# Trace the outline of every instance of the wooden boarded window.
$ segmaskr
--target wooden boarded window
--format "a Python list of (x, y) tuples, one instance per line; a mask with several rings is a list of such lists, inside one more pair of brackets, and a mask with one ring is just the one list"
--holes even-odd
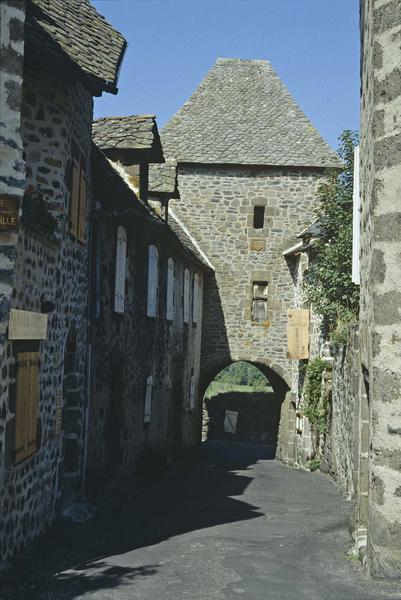
[(175, 264), (173, 258), (169, 257), (167, 265), (167, 287), (166, 310), (166, 317), (169, 321), (174, 319), (174, 308), (175, 300), (174, 296), (175, 278)]
[(252, 296), (252, 320), (256, 322), (262, 322), (267, 320), (267, 307), (268, 287), (268, 283), (265, 281), (253, 281)]
[(121, 225), (117, 227), (116, 253), (115, 276), (114, 311), (121, 314), (125, 312), (125, 292), (126, 270), (126, 266), (127, 262), (126, 257), (127, 237), (126, 229)]
[(147, 300), (147, 317), (156, 317), (157, 309), (158, 283), (158, 251), (155, 245), (150, 245), (148, 251), (148, 265)]
[(190, 274), (189, 269), (185, 268), (184, 272), (184, 276), (183, 299), (183, 317), (184, 323), (189, 323), (190, 309)]
[(71, 187), (69, 213), (70, 229), (71, 234), (84, 244), (86, 235), (87, 209), (87, 188), (86, 161), (77, 144), (73, 141), (72, 148), (72, 162)]
[(145, 395), (144, 410), (144, 423), (147, 423), (151, 421), (152, 407), (153, 384), (153, 377), (152, 375), (147, 378), (146, 383)]
[(16, 382), (16, 402), (15, 425), (15, 438), (14, 455), (15, 463), (18, 463), (30, 456), (37, 450), (37, 421), (39, 386), (39, 352), (19, 352), (16, 356), (16, 365), (17, 369)]

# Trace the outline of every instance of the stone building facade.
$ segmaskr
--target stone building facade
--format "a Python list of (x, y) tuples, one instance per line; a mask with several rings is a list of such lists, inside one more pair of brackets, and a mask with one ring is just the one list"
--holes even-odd
[[(204, 274), (211, 270), (172, 214), (163, 220), (149, 203), (142, 201), (130, 175), (119, 163), (108, 161), (103, 153), (97, 148), (93, 176), (95, 201), (99, 209), (95, 212), (93, 233), (91, 367), (92, 374), (88, 455), (88, 478), (92, 489), (132, 472), (138, 463), (167, 462), (183, 447), (199, 442), (199, 410), (195, 401), (198, 389), (202, 324), (202, 287)], [(131, 153), (129, 170), (135, 163), (135, 147), (148, 145), (150, 151), (153, 144), (152, 139), (139, 145), (139, 134), (134, 124), (142, 117), (131, 117), (130, 136), (125, 151)], [(120, 237), (124, 238), (123, 276), (123, 302), (116, 295)], [(153, 176), (148, 192), (157, 206), (161, 187)], [(171, 187), (164, 185), (162, 194), (175, 195), (175, 175)], [(154, 274), (154, 306), (150, 305), (152, 271)], [(108, 155), (112, 149), (97, 132), (95, 138), (105, 145)], [(153, 270), (150, 260), (150, 250), (154, 250), (157, 263)], [(156, 169), (159, 175), (163, 172), (162, 164)], [(114, 157), (119, 153), (113, 148)]]
[[(88, 238), (91, 202), (90, 172), (93, 95), (114, 90), (118, 68), (125, 46), (125, 40), (107, 24), (87, 2), (71, 1), (68, 19), (59, 4), (41, 0), (30, 2), (6, 2), (1, 4), (2, 18), (1, 24), (2, 62), (2, 115), (6, 119), (5, 160), (2, 164), (1, 182), (2, 220), (0, 228), (2, 332), (0, 342), (1, 370), (1, 426), (0, 501), (2, 518), (0, 532), (1, 557), (6, 557), (40, 533), (52, 520), (63, 502), (71, 501), (80, 494), (84, 443), (84, 425), (87, 402), (88, 258)], [(5, 231), (3, 219), (9, 218), (4, 210), (15, 200), (16, 215), (12, 231)], [(91, 57), (95, 51), (106, 58), (102, 67), (93, 63)], [(72, 206), (80, 200), (79, 214), (72, 215)], [(104, 37), (102, 43), (90, 34), (90, 30)], [(87, 42), (87, 51), (81, 51), (82, 38)], [(79, 219), (79, 231), (72, 229)]]
[(365, 467), (361, 470), (369, 483), (359, 482), (359, 491), (367, 500), (360, 506), (359, 527), (367, 527), (367, 553), (369, 569), (373, 575), (400, 578), (401, 568), (401, 370), (400, 354), (401, 322), (399, 310), (401, 294), (399, 285), (401, 274), (399, 255), (401, 235), (398, 225), (400, 217), (399, 206), (401, 185), (401, 0), (367, 0), (361, 3), (362, 65), (361, 130), (360, 150), (361, 162), (361, 275), (360, 350), (361, 364), (360, 375), (362, 414), (359, 455), (365, 462), (369, 457), (369, 474)]
[[(361, 0), (361, 107), (359, 176), (360, 194), (360, 233), (354, 240), (360, 239), (360, 264), (355, 265), (360, 275), (360, 308), (359, 323), (350, 330), (346, 345), (331, 349), (332, 373), (330, 385), (332, 392), (330, 427), (321, 444), (319, 456), (322, 468), (336, 478), (342, 490), (356, 504), (352, 526), (354, 540), (361, 559), (373, 577), (401, 579), (401, 477), (400, 472), (401, 444), (400, 440), (401, 398), (399, 287), (400, 276), (399, 255), (400, 240), (398, 207), (401, 190), (401, 44), (401, 0)], [(313, 450), (308, 437), (296, 432), (294, 412), (290, 416), (293, 422), (286, 431), (281, 458), (305, 466)], [(300, 386), (294, 381), (296, 394), (301, 395)], [(297, 446), (307, 450), (306, 454), (297, 452)], [(324, 347), (319, 347), (316, 355), (322, 356)], [(300, 292), (295, 285), (294, 300)], [(311, 340), (317, 339), (312, 331)]]
[(286, 356), (287, 309), (293, 306), (293, 284), (291, 275), (282, 252), (296, 241), (296, 235), (312, 220), (317, 188), (328, 167), (338, 164), (336, 156), (325, 143), (295, 103), (267, 61), (251, 61), (232, 59), (219, 59), (192, 96), (164, 128), (161, 135), (166, 155), (177, 159), (180, 199), (170, 200), (170, 205), (192, 233), (214, 268), (214, 272), (205, 279), (204, 322), (201, 368), (201, 387), (203, 391), (218, 372), (234, 361), (245, 360), (255, 365), (266, 375), (277, 394), (277, 402), (282, 401), (291, 384), (291, 365)]

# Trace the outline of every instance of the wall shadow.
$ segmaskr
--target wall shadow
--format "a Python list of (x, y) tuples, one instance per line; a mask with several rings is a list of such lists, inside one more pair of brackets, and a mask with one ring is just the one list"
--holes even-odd
[(229, 392), (220, 393), (204, 400), (204, 417), (207, 421), (207, 441), (218, 439), (266, 444), (273, 446), (275, 451), (277, 444), (281, 407), (281, 401), (274, 392)]
[(135, 482), (127, 482), (124, 496), (106, 500), (97, 507), (96, 516), (91, 520), (80, 525), (60, 521), (49, 530), (47, 534), (33, 543), (29, 548), (13, 559), (14, 567), (0, 577), (2, 588), (1, 598), (31, 600), (47, 598), (74, 598), (86, 590), (112, 589), (141, 577), (150, 577), (157, 572), (158, 565), (141, 565), (135, 564), (135, 568), (117, 567), (107, 562), (107, 557), (118, 555), (158, 543), (181, 534), (222, 524), (254, 519), (263, 515), (259, 508), (240, 499), (244, 492), (255, 476), (250, 467), (258, 461), (271, 458), (271, 450), (268, 446), (252, 444), (211, 442), (200, 445), (195, 460), (190, 464), (174, 464), (167, 474), (138, 491)]

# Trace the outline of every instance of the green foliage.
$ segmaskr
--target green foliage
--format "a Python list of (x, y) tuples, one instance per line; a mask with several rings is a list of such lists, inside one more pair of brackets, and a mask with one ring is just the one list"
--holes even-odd
[(351, 279), (352, 267), (352, 221), (353, 205), (352, 201), (353, 189), (353, 155), (354, 147), (358, 142), (357, 133), (345, 130), (340, 137), (340, 144), (339, 153), (343, 163), (343, 167), (340, 172), (333, 170), (329, 175), (327, 181), (320, 185), (318, 192), (319, 205), (316, 216), (320, 221), (323, 232), (323, 238), (317, 241), (314, 247), (314, 253), (308, 270), (305, 275), (305, 287), (306, 297), (317, 313), (323, 316), (325, 325), (330, 335), (335, 329), (340, 321), (343, 325), (354, 322), (357, 318), (359, 307), (359, 287), (354, 284)]
[(215, 379), (216, 382), (226, 383), (235, 385), (250, 386), (255, 390), (259, 389), (264, 390), (268, 384), (266, 377), (254, 366), (244, 361), (240, 361), (232, 364), (227, 367), (218, 374)]
[(311, 360), (307, 365), (305, 372), (305, 376), (303, 392), (303, 397), (304, 405), (303, 412), (307, 417), (312, 428), (318, 432), (323, 434), (327, 432), (328, 426), (327, 420), (328, 404), (330, 400), (329, 396), (322, 393), (322, 372), (330, 368), (330, 363), (318, 357)]
[(314, 471), (320, 470), (320, 468), (321, 464), (319, 459), (311, 459), (308, 464), (309, 468), (309, 470), (313, 472)]

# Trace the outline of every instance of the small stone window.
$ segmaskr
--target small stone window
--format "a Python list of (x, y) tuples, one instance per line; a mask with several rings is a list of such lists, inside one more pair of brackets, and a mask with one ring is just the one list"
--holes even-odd
[(263, 229), (264, 225), (265, 206), (254, 206), (253, 224), (253, 228), (256, 229)]
[(262, 322), (267, 320), (267, 309), (268, 287), (268, 282), (264, 281), (255, 281), (252, 285), (252, 321), (257, 322)]

